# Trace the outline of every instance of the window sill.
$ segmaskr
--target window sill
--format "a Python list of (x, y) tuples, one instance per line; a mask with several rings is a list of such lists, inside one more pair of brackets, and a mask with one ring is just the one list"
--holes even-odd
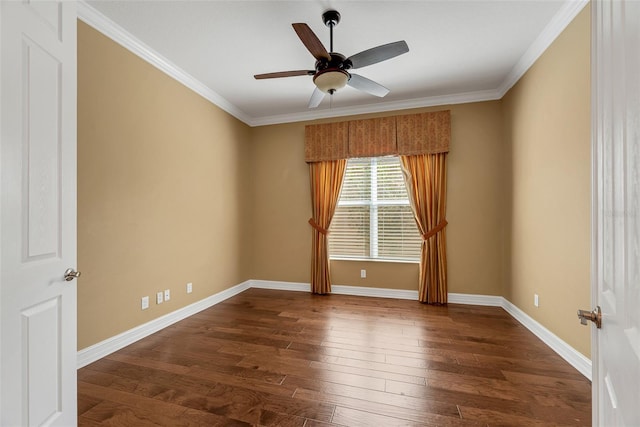
[(330, 261), (345, 261), (368, 262), (374, 262), (393, 263), (414, 264), (419, 264), (419, 260), (409, 260), (397, 259), (363, 258), (338, 257), (337, 257), (330, 257)]

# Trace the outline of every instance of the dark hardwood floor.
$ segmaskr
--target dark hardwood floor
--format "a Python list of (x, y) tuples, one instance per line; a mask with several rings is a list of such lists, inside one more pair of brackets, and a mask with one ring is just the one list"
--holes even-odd
[(398, 426), (591, 425), (591, 383), (500, 308), (450, 304), (446, 307), (427, 306), (414, 301), (334, 295), (316, 296), (309, 293), (251, 289), (78, 370), (78, 422), (80, 426), (110, 425), (127, 426), (246, 426)]

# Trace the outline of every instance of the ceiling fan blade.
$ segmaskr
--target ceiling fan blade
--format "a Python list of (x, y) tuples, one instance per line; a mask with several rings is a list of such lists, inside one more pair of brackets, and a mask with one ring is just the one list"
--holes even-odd
[(261, 74), (254, 75), (254, 79), (263, 79), (276, 78), (296, 76), (311, 75), (315, 74), (315, 70), (294, 70), (296, 71), (291, 71), (277, 72)]
[(326, 93), (322, 91), (316, 87), (310, 99), (308, 106), (309, 109), (317, 108), (323, 99)]
[(329, 54), (326, 49), (315, 34), (306, 23), (293, 23), (292, 25), (297, 34), (302, 42), (312, 55), (318, 60), (323, 59), (330, 60), (331, 58)]
[(389, 92), (389, 89), (367, 78), (352, 73), (348, 83), (346, 84), (354, 88), (365, 92), (375, 96), (382, 97), (386, 96)]
[(351, 56), (347, 59), (352, 62), (352, 68), (357, 69), (393, 58), (409, 51), (407, 43), (404, 40), (374, 47)]

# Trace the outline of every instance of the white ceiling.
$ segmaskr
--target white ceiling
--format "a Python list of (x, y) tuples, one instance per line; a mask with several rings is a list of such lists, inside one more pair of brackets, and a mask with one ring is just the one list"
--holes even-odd
[[(343, 115), (501, 98), (585, 5), (585, 0), (366, 1), (330, 0), (288, 1), (86, 1), (79, 5), (80, 18), (170, 74), (227, 111), (252, 126)], [(314, 87), (311, 76), (303, 76), (255, 81), (253, 74), (314, 68), (315, 60), (298, 38), (290, 23), (306, 22), (329, 50), (329, 29), (322, 23), (321, 14), (331, 8), (338, 10), (343, 18), (334, 31), (334, 50), (348, 56), (378, 45), (401, 40), (408, 42), (410, 51), (396, 58), (353, 71), (388, 87), (391, 92), (382, 99), (347, 87), (326, 98), (316, 110), (307, 110), (307, 104)]]

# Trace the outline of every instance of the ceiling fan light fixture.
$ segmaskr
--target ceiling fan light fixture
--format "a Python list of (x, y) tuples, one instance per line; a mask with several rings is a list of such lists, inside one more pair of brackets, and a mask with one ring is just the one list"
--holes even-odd
[(339, 89), (343, 88), (349, 80), (349, 74), (341, 69), (335, 68), (333, 69), (328, 69), (320, 72), (315, 75), (313, 80), (318, 89), (326, 93), (332, 94)]
[(384, 97), (389, 93), (389, 89), (371, 80), (357, 74), (352, 74), (347, 71), (364, 67), (394, 58), (409, 51), (408, 45), (404, 40), (377, 46), (360, 52), (347, 58), (343, 55), (333, 50), (333, 29), (340, 21), (340, 14), (334, 10), (326, 10), (322, 16), (323, 21), (330, 31), (330, 47), (329, 52), (308, 25), (304, 23), (293, 23), (292, 27), (306, 48), (316, 60), (314, 70), (297, 70), (253, 75), (255, 79), (266, 79), (307, 75), (313, 76), (313, 81), (316, 87), (307, 108), (317, 108), (326, 93), (331, 95), (347, 85), (353, 88), (378, 97)]

